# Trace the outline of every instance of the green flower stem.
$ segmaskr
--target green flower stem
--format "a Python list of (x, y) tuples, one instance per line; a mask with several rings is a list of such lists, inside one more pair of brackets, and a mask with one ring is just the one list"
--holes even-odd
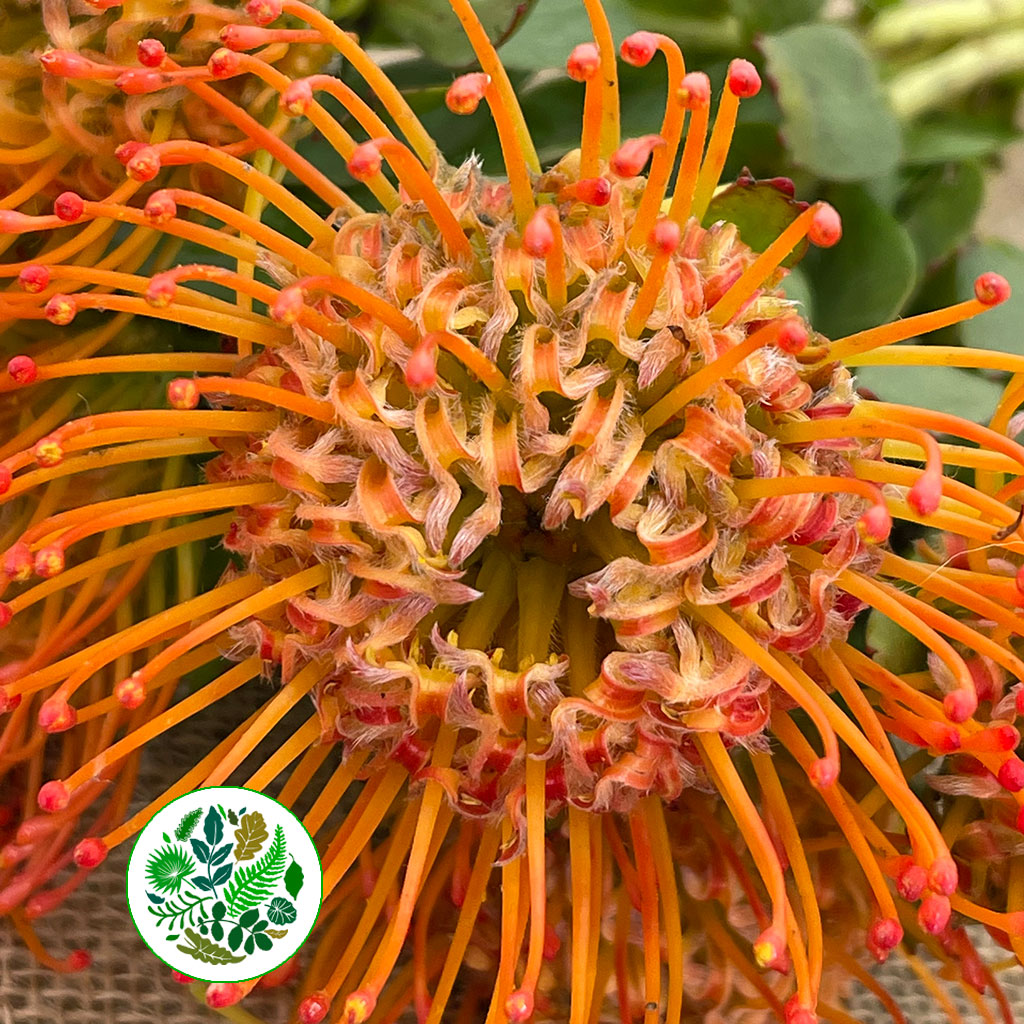
[(982, 84), (1007, 74), (1024, 71), (1024, 28), (966, 42), (909, 68), (891, 79), (887, 88), (890, 104), (899, 118), (909, 120), (934, 107), (945, 104)]
[(898, 4), (883, 10), (873, 22), (867, 32), (867, 42), (873, 47), (886, 50), (901, 49), (920, 44), (953, 43), (961, 41), (966, 37), (984, 34), (993, 35), (1002, 29), (1024, 21), (1024, 0), (937, 0), (927, 4)]

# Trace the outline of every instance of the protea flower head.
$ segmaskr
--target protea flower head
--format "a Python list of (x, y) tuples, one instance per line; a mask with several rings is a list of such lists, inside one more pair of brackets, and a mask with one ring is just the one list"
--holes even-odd
[[(860, 396), (850, 368), (871, 363), (946, 364), (1021, 372), (1022, 360), (1002, 353), (894, 344), (981, 313), (1010, 295), (1002, 277), (985, 273), (962, 304), (833, 340), (816, 333), (779, 289), (795, 249), (840, 241), (840, 218), (829, 205), (792, 202), (788, 226), (758, 253), (729, 222), (703, 224), (726, 159), (739, 104), (761, 87), (752, 64), (733, 61), (719, 99), (667, 36), (640, 31), (615, 46), (599, 0), (585, 0), (594, 35), (571, 51), (566, 69), (586, 92), (580, 148), (541, 168), (509, 80), (467, 0), (451, 0), (482, 66), (450, 86), (452, 112), (494, 118), (507, 170), (449, 165), (401, 95), (351, 37), (302, 0), (251, 0), (248, 27), (200, 66), (161, 65), (156, 90), (208, 79), (258, 81), (278, 94), (281, 113), (313, 123), (375, 200), (367, 210), (267, 127), (254, 139), (274, 161), (261, 166), (208, 139), (174, 138), (133, 149), (125, 168), (146, 198), (122, 189), (99, 201), (66, 194), (56, 214), (7, 219), (5, 229), (43, 238), (59, 224), (130, 223), (229, 260), (95, 270), (94, 262), (39, 259), (0, 266), (0, 274), (45, 284), (3, 294), (0, 315), (63, 326), (107, 312), (145, 316), (235, 340), (226, 351), (205, 351), (193, 329), (170, 351), (11, 359), (5, 390), (19, 396), (81, 376), (107, 384), (111, 407), (67, 418), (33, 443), (3, 450), (5, 636), (18, 654), (3, 676), (8, 763), (34, 765), (24, 785), (40, 808), (20, 807), (0, 872), (0, 906), (46, 909), (175, 795), (226, 780), (295, 705), (311, 713), (245, 781), (300, 805), (323, 854), (326, 893), (314, 951), (298, 984), (297, 1020), (571, 1021), (775, 1018), (791, 1024), (834, 1018), (853, 978), (892, 1001), (861, 963), (899, 951), (938, 990), (916, 948), (927, 948), (971, 994), (1006, 1001), (961, 924), (977, 920), (1024, 954), (1017, 846), (987, 875), (979, 866), (991, 828), (1020, 828), (1024, 765), (1018, 758), (1021, 514), (1023, 455), (1010, 424), (1023, 393), (1016, 376), (989, 426)], [(90, 817), (103, 788), (145, 744), (263, 674), (277, 690), (150, 806), (124, 821), (124, 797)], [(621, 140), (615, 62), (667, 62), (669, 86), (660, 133)], [(895, 675), (849, 642), (856, 613), (870, 606), (929, 649), (928, 671)], [(141, 611), (135, 567), (219, 538), (232, 558), (218, 585), (202, 590), (183, 555), (155, 611)], [(324, 44), (335, 47), (374, 94), (373, 106), (337, 78), (288, 76), (266, 54)], [(946, 547), (922, 562), (897, 556), (886, 543), (894, 518), (940, 530)], [(213, 168), (245, 185), (239, 204), (162, 179), (177, 166)], [(948, 815), (913, 789), (907, 775), (946, 755)], [(55, 733), (81, 738), (40, 786), (38, 748)], [(176, 680), (227, 653), (237, 663), (175, 702)], [(165, 408), (140, 404), (122, 382), (149, 378), (170, 374)], [(202, 483), (145, 476), (205, 455)], [(225, 1006), (253, 987), (212, 985), (207, 1000)], [(343, 127), (317, 97), (328, 93), (352, 115)], [(337, 765), (318, 793), (302, 796), (328, 758)], [(60, 650), (39, 640), (90, 621)], [(72, 881), (53, 884), (76, 838)], [(301, 195), (279, 184), (279, 166), (308, 186)]]

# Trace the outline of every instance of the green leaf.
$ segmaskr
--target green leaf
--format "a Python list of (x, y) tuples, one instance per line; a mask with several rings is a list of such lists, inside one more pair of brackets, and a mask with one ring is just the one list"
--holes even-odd
[(245, 940), (243, 948), (246, 954), (253, 954), (255, 946), (254, 936), (250, 934)]
[(191, 838), (190, 842), (196, 857), (201, 863), (208, 863), (211, 856), (211, 852), (209, 846), (202, 841), (195, 838)]
[(220, 885), (227, 881), (234, 869), (234, 864), (228, 863), (220, 867), (212, 876), (212, 881), (215, 886)]
[(255, 811), (242, 816), (240, 826), (234, 833), (237, 842), (234, 853), (235, 860), (240, 862), (252, 860), (261, 849), (269, 836), (263, 816)]
[(160, 893), (171, 894), (178, 893), (185, 879), (196, 867), (196, 861), (180, 847), (169, 845), (152, 852), (147, 862), (145, 872), (147, 884)]
[(887, 617), (873, 608), (868, 614), (865, 639), (868, 647), (875, 652), (874, 659), (883, 667), (894, 673), (899, 674), (916, 671), (926, 666), (926, 649), (922, 643)]
[[(463, 67), (475, 62), (473, 50), (467, 40), (459, 22), (446, 0), (378, 0), (375, 11), (383, 27), (405, 42), (418, 46), (433, 60), (450, 67)], [(499, 42), (515, 31), (533, 0), (474, 0), (473, 7), (492, 41)]]
[(272, 929), (268, 928), (265, 934), (273, 938), (279, 939), (285, 937), (288, 933), (288, 929)]
[(228, 937), (228, 944), (231, 950), (234, 951), (238, 949), (242, 942), (244, 934), (242, 928), (239, 926), (235, 926), (229, 934)]
[(729, 6), (733, 12), (742, 22), (749, 33), (753, 34), (778, 31), (792, 25), (814, 20), (823, 6), (825, 0), (772, 0), (768, 3), (763, 0), (730, 0)]
[(215, 851), (210, 860), (210, 865), (215, 866), (223, 862), (231, 851), (233, 845), (230, 841), (222, 846)]
[(224, 935), (224, 929), (221, 921), (213, 921), (210, 926), (210, 933), (212, 938), (218, 942), (222, 940)]
[(272, 922), (279, 925), (285, 924), (289, 924), (295, 921), (297, 914), (295, 906), (290, 902), (280, 897), (275, 897), (270, 903), (266, 911), (268, 919)]
[(294, 901), (302, 888), (304, 881), (304, 875), (301, 867), (293, 857), (292, 862), (285, 874), (284, 879), (285, 889)]
[(253, 938), (256, 946), (262, 950), (267, 951), (271, 949), (273, 944), (271, 938), (265, 933), (254, 934)]
[[(705, 227), (722, 220), (737, 225), (742, 240), (756, 252), (763, 252), (799, 214), (803, 207), (778, 187), (769, 181), (756, 181), (748, 176), (724, 188), (714, 196), (703, 219)], [(797, 247), (783, 265), (788, 267), (798, 262), (807, 248), (806, 241)]]
[(830, 181), (854, 181), (886, 173), (898, 163), (901, 146), (899, 125), (884, 96), (873, 61), (853, 31), (833, 25), (813, 24), (794, 27), (763, 39), (767, 73), (775, 84), (783, 117), (782, 131), (795, 163)]
[(815, 328), (834, 339), (889, 320), (899, 311), (915, 287), (917, 278), (916, 254), (910, 236), (891, 214), (872, 200), (862, 188), (846, 187), (833, 190), (829, 197), (842, 216), (844, 236), (834, 248), (814, 253), (813, 274), (815, 289)]
[(213, 940), (204, 938), (192, 929), (187, 928), (183, 931), (193, 946), (178, 945), (176, 949), (202, 962), (217, 965), (241, 962), (245, 957), (236, 956), (229, 950), (219, 946)]
[(980, 122), (977, 118), (955, 115), (932, 121), (911, 123), (905, 127), (903, 161), (909, 165), (915, 165), (979, 159), (998, 153), (1006, 146), (1020, 137), (1020, 133), (1008, 125)]
[(226, 906), (222, 901), (218, 901), (211, 907), (211, 912), (214, 919), (219, 920), (225, 917), (226, 913)]
[(286, 860), (285, 838), (283, 829), (280, 825), (275, 828), (275, 835), (270, 847), (259, 860), (238, 869), (225, 891), (224, 897), (228, 907), (229, 916), (236, 917), (242, 911), (257, 907), (268, 899), (284, 873)]
[(214, 807), (211, 806), (204, 822), (204, 831), (207, 841), (211, 848), (219, 844), (223, 837), (223, 819)]
[(1011, 298), (1000, 306), (990, 309), (959, 326), (960, 336), (964, 344), (1024, 355), (1024, 317), (1021, 312), (1024, 307), (1024, 250), (1005, 241), (988, 241), (975, 246), (962, 255), (957, 266), (957, 290), (959, 298), (970, 298), (973, 294), (973, 284), (976, 277), (987, 271), (995, 271), (1006, 277), (1013, 291)]
[(978, 373), (955, 367), (937, 366), (865, 366), (854, 369), (858, 383), (874, 392), (883, 400), (956, 415), (973, 422), (985, 421), (991, 415), (1002, 393), (1001, 384)]
[(233, 809), (228, 809), (227, 816), (228, 816), (228, 820), (231, 825), (238, 825), (239, 820), (237, 815)]
[(175, 830), (175, 836), (178, 840), (183, 841), (187, 840), (191, 835), (202, 816), (202, 808), (197, 808), (185, 815)]
[(915, 246), (919, 265), (925, 268), (940, 262), (968, 237), (982, 202), (984, 191), (983, 173), (978, 163), (971, 162), (958, 165), (943, 165), (919, 176), (917, 180), (907, 191), (899, 204), (898, 213)]
[(239, 924), (244, 928), (250, 928), (255, 923), (259, 916), (259, 912), (258, 909), (250, 909), (241, 915), (239, 919)]

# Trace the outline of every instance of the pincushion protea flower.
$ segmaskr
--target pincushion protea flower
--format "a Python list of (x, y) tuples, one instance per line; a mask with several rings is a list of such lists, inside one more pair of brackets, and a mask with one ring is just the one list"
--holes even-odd
[[(848, 367), (874, 362), (939, 363), (1022, 372), (1022, 360), (1001, 353), (892, 344), (981, 313), (1010, 294), (998, 274), (980, 276), (972, 300), (831, 342), (813, 331), (778, 289), (796, 247), (839, 242), (840, 219), (828, 205), (792, 203), (790, 224), (760, 253), (729, 223), (702, 224), (725, 162), (739, 103), (761, 87), (752, 64), (733, 62), (710, 127), (711, 87), (666, 36), (641, 31), (622, 41), (621, 58), (639, 67), (664, 57), (670, 85), (660, 134), (620, 141), (615, 50), (599, 0), (585, 0), (595, 39), (572, 50), (567, 69), (586, 89), (581, 145), (548, 170), (540, 168), (512, 86), (467, 0), (451, 0), (483, 68), (452, 83), (448, 107), (468, 116), (484, 101), (501, 139), (508, 178), (448, 165), (401, 95), (352, 39), (301, 0), (252, 0), (253, 27), (196, 67), (63, 69), (155, 89), (245, 77), (277, 91), (284, 114), (311, 121), (382, 207), (366, 211), (266, 128), (256, 141), (309, 186), (313, 206), (219, 144), (180, 138), (131, 149), (126, 173), (152, 189), (143, 201), (59, 196), (54, 216), (7, 216), (3, 229), (42, 237), (59, 224), (130, 223), (225, 254), (239, 269), (197, 262), (145, 273), (39, 259), (0, 268), (31, 288), (4, 293), (3, 316), (64, 326), (99, 310), (146, 315), (238, 339), (238, 354), (186, 352), (10, 362), (8, 392), (84, 374), (102, 382), (169, 372), (168, 408), (123, 408), (70, 419), (0, 463), (10, 524), (4, 557), (6, 638), (26, 647), (108, 597), (111, 569), (219, 537), (234, 559), (218, 585), (143, 617), (104, 615), (72, 656), (31, 655), (4, 671), (8, 763), (26, 762), (50, 733), (66, 735), (58, 776), (40, 786), (4, 855), (0, 906), (52, 906), (71, 835), (78, 880), (176, 794), (226, 780), (292, 708), (310, 699), (313, 712), (245, 781), (295, 804), (335, 751), (341, 759), (303, 818), (324, 852), (325, 894), (317, 948), (298, 986), (297, 1020), (563, 1020), (775, 1017), (791, 1024), (848, 1019), (838, 1007), (852, 978), (893, 1002), (858, 960), (898, 953), (938, 992), (918, 947), (937, 955), (978, 1003), (987, 988), (1010, 1020), (1003, 992), (959, 922), (977, 920), (1024, 953), (1024, 901), (1018, 860), (981, 878), (974, 805), (957, 798), (943, 823), (906, 780), (934, 755), (956, 755), (947, 791), (988, 799), (984, 816), (1020, 827), (1024, 764), (1016, 757), (1022, 549), (1019, 502), (1024, 450), (1011, 439), (1010, 420), (1024, 391), (1015, 375), (990, 426), (858, 396)], [(153, 803), (121, 824), (89, 810), (129, 756), (262, 673), (279, 678), (277, 692)], [(867, 606), (892, 619), (931, 651), (927, 672), (894, 675), (848, 642), (855, 614)], [(216, 450), (199, 485), (142, 487), (126, 497), (95, 493), (96, 470), (110, 463), (140, 468)], [(268, 48), (332, 44), (373, 91), (383, 116), (337, 79), (288, 76), (264, 58)], [(956, 557), (929, 564), (899, 557), (885, 545), (893, 517), (942, 530)], [(240, 206), (160, 180), (166, 167), (214, 167), (250, 190)], [(238, 663), (174, 704), (176, 680), (228, 651)], [(316, 100), (321, 91), (341, 102), (366, 141), (359, 142)], [(210, 1004), (237, 1002), (251, 986), (211, 985)], [(263, 201), (293, 221), (287, 234), (262, 221)], [(283, 12), (307, 27), (274, 28)], [(944, 472), (973, 468), (973, 485)]]

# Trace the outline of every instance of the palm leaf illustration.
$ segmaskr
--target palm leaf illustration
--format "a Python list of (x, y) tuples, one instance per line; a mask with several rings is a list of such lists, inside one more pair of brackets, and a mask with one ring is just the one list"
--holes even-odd
[(275, 830), (274, 838), (269, 848), (260, 859), (237, 870), (223, 897), (228, 909), (227, 916), (236, 917), (242, 912), (256, 907), (266, 901), (270, 896), (285, 870), (286, 859), (285, 838), (283, 829), (279, 824)]

